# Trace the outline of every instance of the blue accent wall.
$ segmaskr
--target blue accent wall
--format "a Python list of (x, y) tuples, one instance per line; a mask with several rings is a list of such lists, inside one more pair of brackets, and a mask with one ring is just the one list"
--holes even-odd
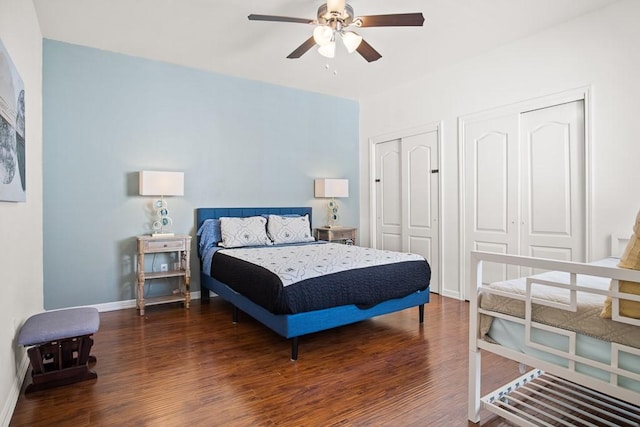
[[(185, 171), (185, 196), (167, 198), (176, 233), (194, 235), (194, 209), (198, 207), (271, 206), (313, 206), (315, 225), (325, 222), (325, 202), (313, 198), (313, 179), (318, 177), (349, 178), (350, 198), (340, 200), (342, 224), (358, 225), (358, 151), (359, 107), (355, 101), (293, 89), (44, 39), (43, 83), (44, 269), (44, 306), (48, 309), (131, 300), (135, 298), (135, 236), (149, 233), (151, 198), (138, 195), (138, 170)], [(192, 290), (198, 290), (198, 262), (195, 255), (192, 260)], [(149, 290), (151, 295), (165, 293), (173, 285), (156, 283)]]

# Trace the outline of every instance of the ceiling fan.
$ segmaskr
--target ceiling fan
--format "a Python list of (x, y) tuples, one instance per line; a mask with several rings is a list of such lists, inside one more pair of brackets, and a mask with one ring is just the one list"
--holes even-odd
[(350, 54), (356, 50), (367, 62), (372, 62), (382, 58), (380, 54), (356, 32), (348, 30), (349, 27), (359, 27), (422, 26), (424, 22), (423, 13), (410, 13), (362, 16), (356, 17), (352, 7), (343, 0), (327, 0), (326, 4), (322, 4), (318, 9), (316, 19), (309, 19), (281, 16), (250, 14), (247, 19), (255, 21), (266, 21), (311, 24), (316, 26), (313, 33), (314, 34), (286, 57), (290, 59), (299, 58), (314, 46), (319, 45), (318, 52), (325, 57), (333, 58), (335, 54), (336, 39), (341, 39)]

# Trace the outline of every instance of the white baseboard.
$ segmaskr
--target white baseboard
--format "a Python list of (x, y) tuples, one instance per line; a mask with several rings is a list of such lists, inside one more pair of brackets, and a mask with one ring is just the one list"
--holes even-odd
[(459, 300), (462, 300), (462, 297), (460, 292), (454, 292), (449, 290), (443, 289), (441, 289), (441, 295), (445, 297), (451, 298)]
[(1, 425), (5, 427), (9, 426), (14, 410), (18, 400), (23, 382), (29, 366), (29, 361), (25, 351), (24, 352), (13, 383), (4, 405), (2, 408), (2, 412), (0, 415)]
[[(90, 305), (84, 307), (92, 307), (96, 308), (100, 312), (105, 312), (125, 309), (136, 308), (136, 299), (127, 300), (114, 302)], [(191, 300), (200, 299), (200, 290), (195, 292), (191, 292)]]

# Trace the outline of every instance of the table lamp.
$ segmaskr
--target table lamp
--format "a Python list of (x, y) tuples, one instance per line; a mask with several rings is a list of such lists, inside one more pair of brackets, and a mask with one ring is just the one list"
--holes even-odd
[(168, 231), (172, 224), (165, 196), (180, 196), (184, 195), (184, 172), (153, 171), (139, 171), (139, 194), (145, 196), (160, 196), (153, 203), (153, 205), (156, 215), (152, 224), (153, 236), (170, 236), (175, 234)]
[(346, 197), (349, 195), (348, 188), (348, 179), (335, 179), (323, 178), (321, 179), (315, 179), (314, 184), (315, 189), (314, 193), (316, 198), (330, 198), (331, 200), (327, 203), (328, 213), (328, 223), (327, 228), (338, 227), (337, 223), (339, 219), (338, 210), (338, 204), (335, 198)]

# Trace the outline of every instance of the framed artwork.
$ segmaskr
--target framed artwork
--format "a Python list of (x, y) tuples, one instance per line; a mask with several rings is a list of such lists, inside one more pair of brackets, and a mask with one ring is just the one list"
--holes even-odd
[(21, 202), (26, 201), (26, 174), (25, 168), (26, 164), (25, 139), (25, 96), (24, 85), (4, 45), (0, 39), (0, 201)]

